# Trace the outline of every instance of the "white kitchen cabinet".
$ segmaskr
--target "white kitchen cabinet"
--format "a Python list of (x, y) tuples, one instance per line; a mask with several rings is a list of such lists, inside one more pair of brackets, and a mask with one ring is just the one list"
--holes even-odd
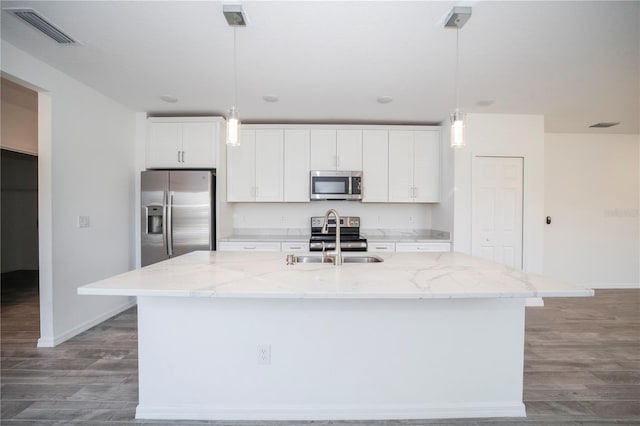
[(388, 159), (389, 151), (388, 136), (389, 132), (386, 130), (364, 130), (362, 133), (362, 160), (363, 182), (363, 195), (362, 202), (388, 202), (388, 197), (389, 162)]
[(284, 131), (281, 129), (256, 129), (255, 152), (255, 201), (262, 202), (266, 202), (283, 201), (284, 165)]
[(284, 129), (284, 202), (310, 202), (309, 189), (310, 191), (309, 182), (310, 170), (309, 159), (310, 133), (309, 129)]
[(439, 202), (440, 194), (440, 135), (439, 131), (405, 130), (389, 130), (389, 202)]
[(395, 244), (395, 251), (398, 252), (447, 252), (451, 251), (451, 243), (448, 242), (444, 243), (401, 243), (399, 242)]
[(310, 129), (310, 170), (353, 170), (358, 171), (362, 170), (362, 130), (345, 130), (323, 129)]
[(153, 117), (148, 119), (148, 132), (146, 164), (147, 168), (216, 168), (218, 159), (218, 147), (221, 124), (223, 120), (219, 118), (207, 117)]
[(281, 243), (281, 251), (289, 253), (301, 253), (309, 251), (309, 239), (304, 241), (289, 241)]
[(281, 242), (271, 242), (255, 241), (239, 242), (235, 241), (231, 242), (227, 241), (225, 242), (220, 242), (218, 246), (218, 251), (245, 251), (249, 252), (254, 251), (281, 251)]
[(241, 145), (227, 148), (227, 202), (270, 202), (283, 201), (284, 148), (283, 129), (241, 129)]
[(395, 252), (396, 250), (395, 245), (396, 247), (396, 243), (392, 242), (378, 242), (369, 240), (368, 243), (368, 249), (366, 249), (370, 252)]

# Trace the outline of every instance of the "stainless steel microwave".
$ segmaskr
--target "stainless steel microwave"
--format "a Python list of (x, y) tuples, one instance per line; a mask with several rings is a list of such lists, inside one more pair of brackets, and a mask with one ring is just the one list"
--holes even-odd
[(310, 171), (310, 200), (362, 200), (362, 171)]

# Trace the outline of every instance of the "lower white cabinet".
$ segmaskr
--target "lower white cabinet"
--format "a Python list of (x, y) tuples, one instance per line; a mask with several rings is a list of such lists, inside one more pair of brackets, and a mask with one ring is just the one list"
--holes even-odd
[(232, 241), (234, 242), (220, 242), (218, 246), (218, 251), (281, 251), (281, 242), (257, 242), (252, 241), (242, 242)]
[(371, 252), (395, 252), (396, 250), (395, 245), (396, 247), (396, 243), (390, 242), (382, 242), (368, 241), (368, 251)]
[(281, 251), (283, 252), (292, 253), (309, 252), (309, 240), (305, 241), (301, 241), (293, 242), (290, 241), (281, 243)]
[(448, 242), (444, 243), (395, 243), (395, 251), (398, 252), (446, 252), (451, 251), (451, 243)]

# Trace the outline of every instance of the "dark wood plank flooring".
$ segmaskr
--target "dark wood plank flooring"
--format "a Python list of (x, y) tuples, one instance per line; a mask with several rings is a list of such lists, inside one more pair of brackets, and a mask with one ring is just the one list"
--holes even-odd
[(135, 421), (134, 417), (137, 400), (137, 355), (136, 312), (133, 308), (54, 348), (36, 348), (39, 331), (37, 273), (31, 270), (2, 275), (1, 350), (1, 407), (0, 424), (5, 425), (109, 425), (162, 424), (199, 425), (203, 424), (247, 426), (268, 425), (420, 425), (424, 424), (505, 425), (573, 425), (640, 424), (640, 290), (598, 290), (594, 298), (565, 298), (545, 300), (545, 308), (527, 308), (525, 352), (524, 399), (527, 409), (527, 418), (436, 420), (373, 421), (260, 422)]

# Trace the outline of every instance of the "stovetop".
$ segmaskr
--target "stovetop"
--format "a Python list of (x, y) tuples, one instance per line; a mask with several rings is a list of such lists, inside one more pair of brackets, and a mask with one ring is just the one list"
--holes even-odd
[[(367, 251), (367, 239), (360, 236), (360, 217), (345, 216), (340, 219), (340, 225), (341, 250), (346, 251)], [(337, 230), (335, 218), (329, 219), (327, 235), (322, 233), (322, 226), (324, 222), (324, 217), (311, 217), (311, 226), (310, 251), (315, 251), (328, 250), (334, 250), (336, 241), (336, 230)]]

